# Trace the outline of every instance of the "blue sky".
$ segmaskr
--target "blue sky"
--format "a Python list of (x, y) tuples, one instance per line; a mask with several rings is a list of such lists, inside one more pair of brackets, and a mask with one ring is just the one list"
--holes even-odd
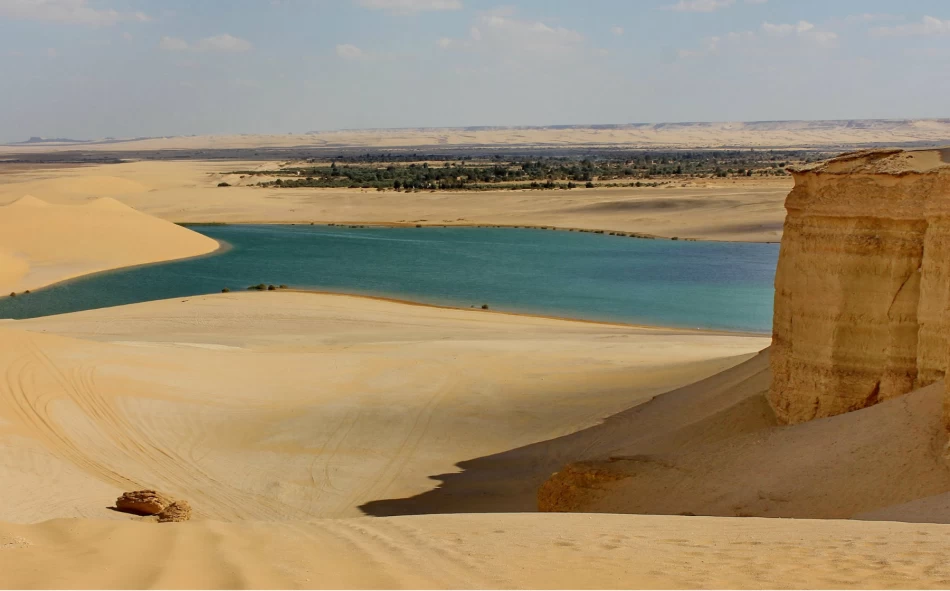
[(576, 0), (514, 0), (510, 3), (467, 0), (0, 0), (0, 141), (21, 140), (29, 136), (90, 138), (222, 133), (281, 133), (350, 128), (850, 118), (947, 117), (950, 88), (950, 3), (943, 0)]

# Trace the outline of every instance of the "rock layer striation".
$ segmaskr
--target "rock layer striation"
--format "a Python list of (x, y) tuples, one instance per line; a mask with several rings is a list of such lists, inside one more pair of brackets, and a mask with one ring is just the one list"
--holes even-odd
[(947, 368), (950, 288), (950, 150), (894, 150), (861, 151), (792, 170), (796, 184), (786, 201), (787, 214), (776, 276), (771, 365), (773, 377), (768, 399), (780, 420), (792, 424), (860, 409), (942, 379)]

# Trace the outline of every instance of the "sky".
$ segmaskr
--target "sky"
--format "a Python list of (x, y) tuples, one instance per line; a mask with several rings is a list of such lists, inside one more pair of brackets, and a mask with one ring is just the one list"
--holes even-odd
[(336, 129), (830, 119), (948, 117), (950, 89), (950, 2), (943, 0), (673, 0), (473, 0), (0, 0), (0, 142), (18, 141), (33, 136), (81, 139), (227, 133), (294, 133)]

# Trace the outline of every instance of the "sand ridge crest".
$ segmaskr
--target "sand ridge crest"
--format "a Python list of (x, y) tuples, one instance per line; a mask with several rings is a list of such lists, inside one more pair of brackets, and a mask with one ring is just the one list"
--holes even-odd
[(0, 293), (23, 292), (89, 273), (142, 264), (184, 258), (213, 252), (219, 248), (217, 241), (188, 229), (143, 213), (111, 197), (104, 197), (82, 202), (78, 205), (52, 204), (31, 195), (25, 195), (3, 207), (4, 214), (0, 217), (0, 261), (5, 263), (0, 269)]
[(28, 207), (41, 208), (50, 207), (49, 203), (31, 195), (25, 195), (9, 203), (4, 204), (0, 207)]

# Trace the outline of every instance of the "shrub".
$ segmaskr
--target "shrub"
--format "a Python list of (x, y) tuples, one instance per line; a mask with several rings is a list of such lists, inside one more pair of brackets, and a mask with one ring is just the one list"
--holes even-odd
[(223, 293), (229, 293), (230, 291), (230, 289), (226, 287), (225, 287), (220, 291)]
[(16, 293), (15, 292), (11, 292), (10, 295), (10, 297), (16, 297)]
[(481, 307), (482, 310), (488, 310), (489, 308), (490, 307), (486, 304), (483, 304)]
[(277, 287), (279, 287), (279, 289), (286, 289), (289, 287), (285, 284), (281, 284)]
[(267, 286), (267, 290), (271, 291), (276, 290), (276, 287), (272, 284), (271, 284)]
[(216, 186), (221, 187), (229, 187), (230, 185), (229, 183), (225, 182), (221, 182)]
[(257, 289), (256, 290), (262, 291), (266, 289), (266, 285), (262, 283), (261, 284), (250, 286), (246, 289), (251, 290)]
[(585, 184), (585, 187), (588, 188), (594, 188), (594, 186), (593, 182), (589, 181), (588, 180)]

